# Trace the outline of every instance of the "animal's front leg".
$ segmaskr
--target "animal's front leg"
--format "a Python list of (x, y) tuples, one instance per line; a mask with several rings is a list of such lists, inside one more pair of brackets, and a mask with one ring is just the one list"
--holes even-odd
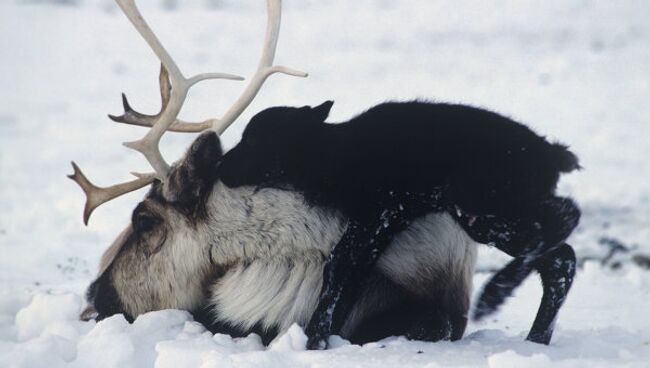
[(323, 285), (317, 307), (305, 331), (308, 338), (307, 349), (326, 349), (328, 336), (339, 332), (360, 291), (366, 283), (369, 274), (381, 254), (391, 241), (394, 235), (405, 227), (409, 223), (403, 217), (403, 213), (400, 207), (383, 209), (374, 216), (365, 217), (365, 220), (351, 219), (343, 236), (339, 242), (334, 248), (324, 268)]

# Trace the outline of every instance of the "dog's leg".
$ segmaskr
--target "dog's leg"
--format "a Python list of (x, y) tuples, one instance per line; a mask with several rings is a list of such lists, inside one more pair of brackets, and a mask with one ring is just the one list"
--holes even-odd
[[(546, 259), (550, 262), (557, 257), (563, 256), (570, 264), (570, 257), (558, 250), (563, 248), (564, 241), (578, 224), (580, 211), (573, 201), (567, 198), (553, 197), (542, 202), (517, 219), (489, 216), (483, 216), (475, 219), (456, 213), (457, 218), (462, 226), (473, 239), (479, 242), (493, 245), (515, 258), (487, 282), (476, 306), (473, 318), (478, 320), (494, 312), (512, 292), (530, 273), (535, 268), (540, 267), (550, 285), (556, 281), (554, 274), (560, 273), (560, 270), (554, 273), (548, 263), (543, 263), (540, 259)], [(539, 321), (531, 332), (530, 340), (542, 342), (549, 340), (552, 333), (552, 319), (543, 315), (556, 315), (562, 303), (552, 304), (553, 300), (559, 299), (564, 300), (566, 292), (560, 297), (562, 293), (549, 287), (545, 289), (540, 308)], [(538, 338), (539, 333), (548, 334), (548, 339)]]
[(397, 206), (393, 208), (384, 208), (375, 216), (370, 216), (371, 220), (362, 220), (350, 219), (346, 231), (339, 242), (334, 248), (324, 268), (323, 285), (317, 307), (305, 331), (308, 337), (307, 349), (327, 349), (327, 339), (329, 335), (338, 333), (349, 311), (356, 301), (359, 292), (367, 280), (369, 274), (381, 254), (389, 244), (394, 235), (408, 226), (408, 222), (403, 216), (403, 208)]
[(549, 344), (552, 336), (555, 320), (559, 311), (565, 300), (574, 279), (576, 267), (576, 260), (575, 253), (571, 246), (565, 243), (558, 248), (546, 254), (536, 263), (535, 268), (540, 274), (542, 280), (543, 290), (543, 296), (533, 325), (527, 337), (527, 340), (544, 344)]

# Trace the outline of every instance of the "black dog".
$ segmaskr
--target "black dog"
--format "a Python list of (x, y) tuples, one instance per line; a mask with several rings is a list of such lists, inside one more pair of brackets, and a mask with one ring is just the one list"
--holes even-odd
[[(575, 270), (575, 253), (565, 241), (577, 225), (581, 212), (572, 200), (554, 195), (559, 175), (579, 168), (577, 157), (563, 145), (549, 142), (522, 124), (492, 112), (464, 105), (417, 102), (380, 104), (342, 124), (324, 123), (334, 102), (328, 101), (314, 108), (273, 107), (259, 113), (251, 119), (239, 144), (225, 155), (219, 169), (221, 179), (228, 186), (252, 185), (284, 187), (302, 192), (310, 203), (336, 208), (350, 218), (349, 228), (334, 250), (324, 272), (324, 283), (318, 307), (306, 329), (309, 348), (325, 348), (327, 336), (338, 331), (369, 271), (394, 234), (405, 228), (415, 218), (431, 211), (449, 211), (473, 239), (481, 243), (492, 244), (515, 258), (487, 283), (479, 300), (474, 317), (478, 319), (494, 311), (534, 268), (540, 272), (544, 288), (544, 296), (528, 339), (546, 344), (550, 341), (554, 320), (571, 284)], [(452, 323), (466, 323), (466, 316), (450, 316)]]

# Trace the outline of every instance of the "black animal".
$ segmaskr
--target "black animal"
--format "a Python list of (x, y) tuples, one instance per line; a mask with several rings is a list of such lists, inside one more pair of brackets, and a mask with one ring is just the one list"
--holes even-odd
[(572, 282), (575, 266), (575, 253), (565, 241), (579, 222), (580, 210), (571, 199), (555, 196), (559, 175), (580, 168), (577, 157), (562, 144), (550, 143), (527, 127), (499, 114), (470, 106), (427, 102), (382, 103), (344, 123), (336, 124), (324, 123), (333, 104), (328, 101), (316, 107), (275, 107), (264, 110), (253, 117), (244, 132), (241, 142), (223, 157), (219, 170), (222, 181), (229, 186), (252, 185), (289, 188), (301, 192), (311, 204), (339, 209), (351, 220), (348, 229), (332, 253), (324, 272), (324, 284), (319, 304), (306, 330), (310, 348), (326, 348), (326, 336), (338, 331), (374, 263), (394, 235), (405, 228), (412, 220), (430, 212), (449, 212), (475, 241), (493, 245), (515, 258), (487, 282), (477, 305), (474, 318), (478, 319), (494, 311), (528, 275), (534, 267), (541, 273), (544, 289), (542, 302), (528, 340), (549, 344), (555, 318)]

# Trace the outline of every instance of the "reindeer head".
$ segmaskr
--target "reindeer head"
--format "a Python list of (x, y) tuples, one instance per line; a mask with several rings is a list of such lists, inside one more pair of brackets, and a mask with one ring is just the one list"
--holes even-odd
[(218, 136), (213, 132), (205, 132), (194, 142), (183, 159), (172, 166), (165, 183), (155, 179), (149, 192), (133, 211), (131, 223), (118, 237), (102, 258), (98, 277), (88, 289), (87, 299), (97, 312), (99, 318), (122, 312), (128, 316), (135, 316), (150, 310), (170, 308), (195, 309), (203, 299), (201, 283), (212, 273), (218, 272), (210, 261), (210, 242), (206, 224), (209, 220), (207, 206), (215, 181), (214, 168), (222, 154)]
[(297, 263), (320, 264), (343, 231), (345, 220), (324, 209), (311, 208), (300, 195), (294, 192), (250, 187), (228, 188), (214, 175), (214, 168), (221, 158), (221, 148), (215, 132), (205, 132), (196, 139), (182, 160), (171, 166), (167, 182), (155, 180), (145, 198), (134, 209), (131, 222), (102, 257), (98, 277), (88, 289), (87, 298), (91, 306), (82, 317), (89, 317), (94, 310), (98, 319), (122, 312), (130, 319), (148, 311), (171, 308), (195, 311), (211, 303), (208, 297), (214, 284), (226, 273), (239, 273), (260, 259), (264, 262), (287, 258), (286, 265)]
[[(153, 173), (144, 174), (134, 173), (136, 180), (103, 188), (93, 185), (73, 161), (74, 174), (69, 176), (83, 188), (87, 198), (84, 213), (84, 223), (88, 223), (90, 215), (97, 206), (121, 195), (148, 185), (153, 185), (145, 198), (133, 211), (131, 224), (121, 233), (102, 258), (98, 276), (88, 289), (87, 296), (100, 318), (120, 312), (132, 317), (147, 311), (166, 308), (194, 309), (202, 302), (205, 279), (219, 274), (219, 264), (215, 264), (212, 254), (215, 237), (210, 224), (220, 215), (227, 230), (227, 216), (243, 215), (245, 208), (229, 208), (228, 191), (221, 191), (222, 198), (211, 198), (216, 182), (216, 166), (223, 155), (218, 136), (238, 117), (255, 96), (268, 76), (277, 73), (306, 77), (306, 73), (279, 66), (272, 66), (279, 33), (281, 9), (281, 0), (267, 0), (268, 20), (263, 51), (258, 67), (246, 88), (221, 119), (209, 119), (200, 123), (183, 122), (177, 118), (190, 87), (203, 80), (212, 79), (242, 80), (242, 77), (221, 73), (205, 73), (186, 78), (147, 24), (132, 0), (116, 0), (121, 9), (161, 61), (160, 83), (161, 109), (157, 115), (143, 114), (133, 110), (123, 94), (124, 115), (109, 116), (113, 121), (152, 128), (143, 138), (124, 145), (142, 153), (154, 169)], [(208, 129), (192, 145), (183, 159), (171, 166), (165, 162), (158, 147), (162, 136), (167, 130), (181, 132), (200, 132)], [(214, 211), (212, 201), (219, 201), (219, 211)], [(221, 257), (221, 262), (227, 263), (227, 258)]]

